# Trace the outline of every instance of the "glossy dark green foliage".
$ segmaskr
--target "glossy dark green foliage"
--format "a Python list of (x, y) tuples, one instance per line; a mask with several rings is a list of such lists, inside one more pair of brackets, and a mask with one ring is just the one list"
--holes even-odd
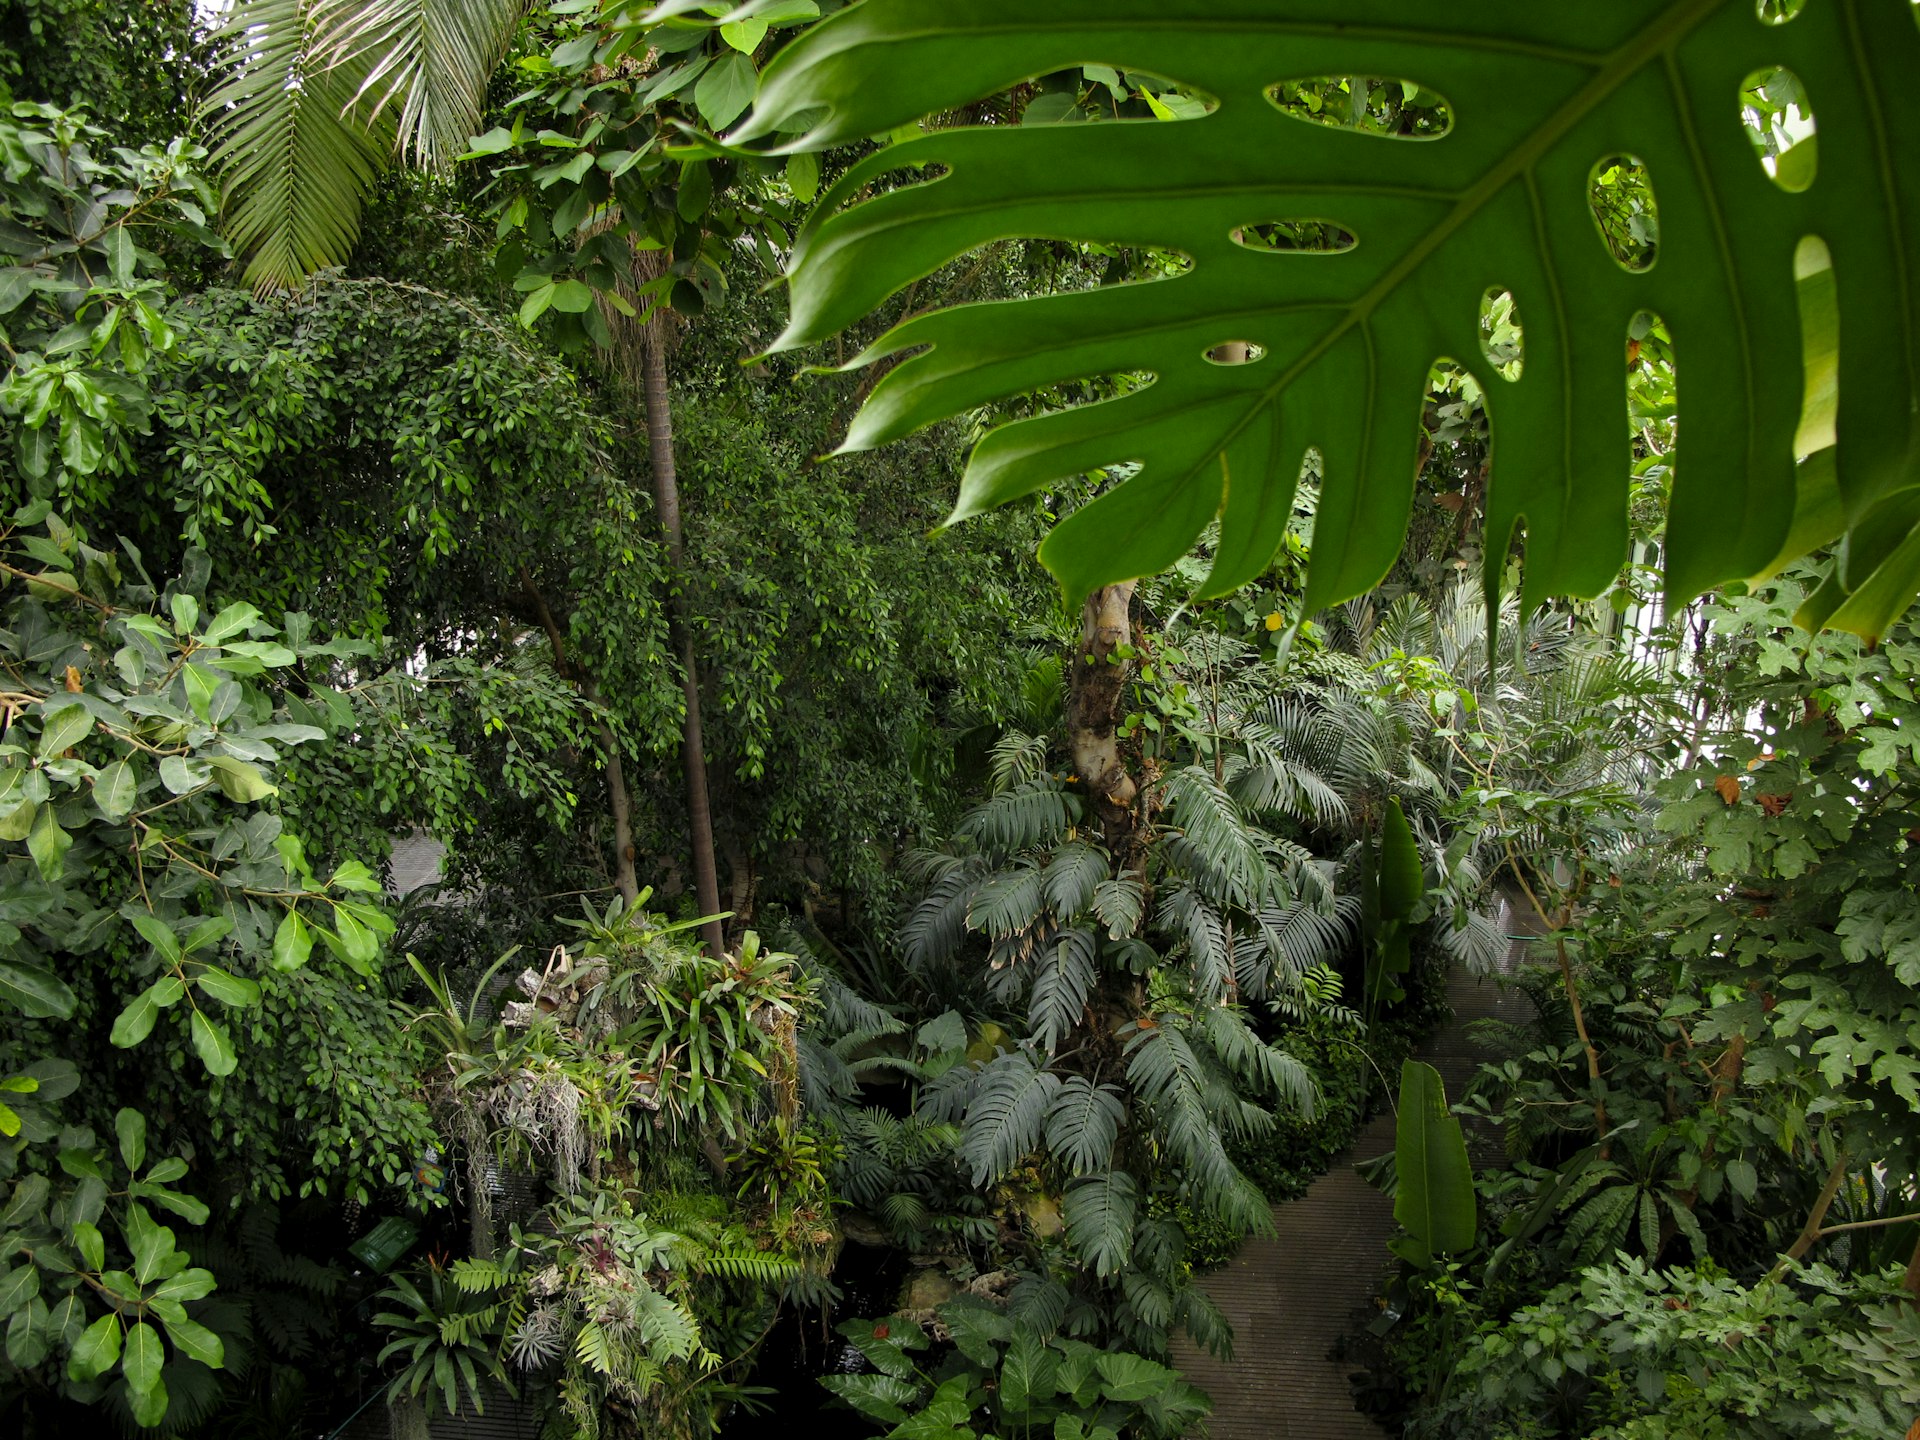
[[(1524, 521), (1527, 597), (1603, 591), (1624, 559), (1627, 460), (1619, 352), (1637, 310), (1663, 316), (1683, 357), (1689, 421), (1668, 537), (1667, 584), (1677, 596), (1755, 573), (1856, 526), (1838, 585), (1859, 603), (1828, 617), (1877, 635), (1915, 591), (1910, 497), (1920, 492), (1920, 433), (1914, 430), (1920, 295), (1911, 266), (1920, 205), (1901, 157), (1920, 148), (1920, 113), (1907, 90), (1920, 35), (1897, 0), (1812, 5), (1781, 26), (1764, 23), (1748, 0), (1638, 0), (1597, 10), (1505, 3), (1410, 27), (1399, 4), (1072, 4), (1037, 10), (1012, 0), (955, 10), (932, 0), (877, 0), (826, 21), (774, 59), (743, 139), (801, 127), (808, 147), (882, 133), (1048, 72), (1094, 63), (1163, 74), (1218, 108), (1174, 121), (948, 129), (867, 156), (827, 193), (795, 248), (788, 348), (833, 335), (910, 281), (972, 247), (1013, 235), (1156, 246), (1192, 257), (1193, 271), (1170, 281), (917, 315), (872, 346), (859, 363), (921, 348), (884, 377), (846, 442), (860, 450), (1000, 397), (1073, 377), (1150, 371), (1155, 383), (1119, 399), (1006, 426), (981, 441), (961, 490), (956, 519), (1094, 467), (1136, 461), (1139, 473), (1061, 525), (1043, 554), (1070, 594), (1171, 565), (1217, 515), (1223, 540), (1203, 593), (1221, 593), (1258, 575), (1279, 545), (1304, 451), (1317, 447), (1326, 465), (1306, 610), (1364, 591), (1385, 573), (1400, 546), (1415, 467), (1415, 406), (1430, 365), (1451, 356), (1489, 395), (1496, 445), (1487, 521), (1496, 554)], [(1419, 139), (1300, 122), (1268, 98), (1282, 82), (1352, 74), (1402, 77), (1445, 102), (1447, 133)], [(1820, 126), (1818, 179), (1791, 193), (1758, 165), (1739, 112), (1748, 75), (1784, 64), (1813, 95)], [(1800, 246), (1824, 240), (1838, 283), (1838, 454), (1801, 466), (1803, 281), (1822, 268)], [(1623, 268), (1596, 235), (1586, 198), (1594, 169), (1621, 151), (1644, 160), (1660, 202), (1659, 262), (1639, 273)], [(1476, 330), (1482, 295), (1508, 290), (1526, 317), (1524, 374), (1512, 382), (1494, 373)], [(1270, 220), (1336, 222), (1361, 240), (1345, 254), (1260, 254), (1234, 236)], [(1822, 367), (1836, 329), (1814, 316), (1803, 335), (1808, 371)], [(1251, 341), (1265, 353), (1246, 365), (1209, 358), (1227, 341)], [(881, 191), (872, 182), (905, 173), (917, 181)]]

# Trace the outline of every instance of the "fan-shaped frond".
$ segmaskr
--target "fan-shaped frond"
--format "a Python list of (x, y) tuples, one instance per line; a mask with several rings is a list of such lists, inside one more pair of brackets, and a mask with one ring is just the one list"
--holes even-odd
[(1046, 1148), (1076, 1176), (1089, 1174), (1106, 1168), (1111, 1162), (1112, 1153), (1124, 1111), (1120, 1093), (1111, 1085), (1096, 1086), (1083, 1076), (1068, 1077), (1049, 1108), (1045, 1122)]
[(996, 1057), (982, 1072), (966, 1109), (962, 1157), (971, 1169), (974, 1185), (983, 1186), (999, 1180), (1041, 1142), (1043, 1119), (1061, 1083), (1058, 1076), (1041, 1068), (1036, 1056), (1022, 1049)]
[(1497, 973), (1505, 967), (1509, 943), (1493, 918), (1472, 910), (1462, 910), (1459, 914), (1464, 923), (1456, 924), (1453, 916), (1441, 914), (1431, 922), (1433, 931), (1441, 946), (1452, 959), (1474, 974), (1483, 976)]

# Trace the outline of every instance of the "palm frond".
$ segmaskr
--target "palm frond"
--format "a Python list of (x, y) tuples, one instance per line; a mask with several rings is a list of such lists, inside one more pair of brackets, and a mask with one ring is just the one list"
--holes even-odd
[(217, 69), (225, 75), (206, 100), (201, 117), (210, 134), (211, 166), (221, 181), (225, 234), (237, 253), (247, 257), (243, 281), (260, 288), (292, 286), (318, 270), (344, 263), (357, 239), (364, 198), (383, 169), (393, 144), (393, 120), (355, 100), (368, 73), (365, 57), (331, 66), (318, 62), (315, 0), (237, 0), (213, 38)]
[(1132, 936), (1138, 929), (1145, 902), (1144, 891), (1138, 879), (1131, 875), (1122, 875), (1099, 881), (1096, 885), (1092, 902), (1095, 915), (1106, 929), (1110, 939), (1118, 941)]
[(352, 101), (383, 113), (394, 111), (401, 157), (429, 167), (442, 166), (466, 150), (484, 112), (489, 81), (506, 54), (515, 29), (528, 7), (527, 0), (312, 0), (315, 59), (326, 68), (352, 66), (363, 75)]
[(969, 929), (987, 934), (996, 940), (1027, 930), (1044, 917), (1044, 871), (1029, 862), (990, 875), (974, 890), (966, 912), (966, 924)]
[(1232, 798), (1205, 768), (1189, 765), (1171, 774), (1164, 783), (1168, 820), (1179, 829), (1191, 848), (1186, 854), (1194, 870), (1204, 870), (1210, 891), (1222, 902), (1244, 907), (1256, 906), (1266, 898), (1270, 885), (1270, 874), (1260, 840), (1242, 818)]
[(1131, 1255), (1136, 1212), (1136, 1187), (1133, 1178), (1123, 1170), (1090, 1176), (1071, 1183), (1064, 1192), (1062, 1207), (1068, 1242), (1077, 1256), (1098, 1275), (1111, 1275), (1123, 1269)]
[(1072, 923), (1093, 899), (1096, 886), (1110, 874), (1110, 865), (1106, 855), (1094, 846), (1076, 841), (1060, 847), (1047, 865), (1044, 878), (1046, 899), (1056, 918), (1063, 924)]
[(1021, 850), (1057, 844), (1081, 817), (1080, 800), (1049, 776), (1026, 781), (993, 797), (973, 809), (958, 823), (958, 833), (971, 839), (990, 852), (1005, 855)]
[(1047, 775), (1048, 739), (1044, 734), (1029, 734), (1010, 730), (994, 743), (988, 756), (992, 791), (996, 794), (1019, 788)]

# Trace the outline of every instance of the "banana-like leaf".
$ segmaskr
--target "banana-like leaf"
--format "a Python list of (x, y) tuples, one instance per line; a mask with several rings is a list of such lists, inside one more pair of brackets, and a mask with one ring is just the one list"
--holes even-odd
[[(1217, 515), (1221, 534), (1206, 594), (1220, 593), (1262, 572), (1282, 539), (1306, 450), (1324, 459), (1306, 606), (1319, 608), (1376, 584), (1399, 551), (1416, 472), (1417, 417), (1431, 364), (1445, 356), (1470, 370), (1486, 393), (1494, 438), (1487, 555), (1524, 524), (1527, 598), (1604, 590), (1625, 555), (1628, 454), (1622, 353), (1629, 325), (1643, 309), (1664, 317), (1676, 347), (1685, 424), (1669, 527), (1668, 589), (1682, 596), (1766, 569), (1855, 527), (1829, 616), (1867, 632), (1911, 598), (1920, 569), (1920, 173), (1920, 33), (1907, 0), (1814, 0), (1786, 24), (1764, 24), (1753, 0), (1614, 0), (1599, 6), (1496, 0), (1439, 10), (1390, 0), (871, 0), (827, 19), (770, 63), (743, 142), (810, 119), (805, 148), (882, 133), (1047, 73), (1090, 63), (1164, 76), (1218, 103), (1201, 119), (946, 129), (888, 146), (855, 164), (823, 199), (792, 257), (792, 320), (776, 349), (813, 343), (857, 321), (890, 294), (973, 248), (1016, 236), (1165, 248), (1191, 257), (1190, 272), (1165, 281), (936, 311), (898, 324), (854, 363), (915, 350), (874, 387), (843, 448), (862, 450), (994, 401), (1080, 378), (1149, 371), (1154, 382), (1121, 398), (1025, 419), (990, 432), (974, 451), (953, 516), (956, 520), (1092, 468), (1135, 462), (1139, 471), (1059, 525), (1041, 554), (1071, 594), (1169, 566)], [(1279, 82), (1340, 75), (1396, 77), (1445, 98), (1452, 128), (1434, 140), (1402, 139), (1304, 123), (1268, 98)], [(1740, 90), (1750, 74), (1790, 66), (1809, 94), (1819, 127), (1816, 175), (1792, 194), (1763, 171), (1741, 118)], [(1647, 165), (1660, 216), (1657, 263), (1641, 273), (1622, 269), (1597, 234), (1588, 194), (1599, 164), (1624, 153)], [(1489, 290), (1510, 290), (1524, 319), (1523, 368), (1510, 382), (1480, 348), (1479, 306)], [(1236, 242), (1249, 228), (1276, 221), (1330, 221), (1358, 238), (1345, 253), (1275, 253)], [(1213, 363), (1233, 340), (1261, 347), (1251, 364)], [(1804, 295), (1830, 270), (1830, 313), (1823, 317)], [(1838, 345), (1832, 429), (1819, 422)], [(1796, 516), (1800, 471), (1825, 465), (1804, 495)]]
[(1424, 1269), (1436, 1254), (1458, 1253), (1470, 1248), (1475, 1241), (1477, 1212), (1472, 1170), (1460, 1121), (1448, 1111), (1441, 1075), (1431, 1066), (1410, 1059), (1403, 1064), (1395, 1147), (1396, 1186), (1395, 1221), (1409, 1233), (1394, 1245), (1395, 1252)]

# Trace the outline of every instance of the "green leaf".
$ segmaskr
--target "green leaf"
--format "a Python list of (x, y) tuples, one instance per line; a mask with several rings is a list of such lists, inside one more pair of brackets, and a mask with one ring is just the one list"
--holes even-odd
[(121, 1346), (120, 1320), (114, 1313), (101, 1317), (88, 1327), (74, 1346), (69, 1356), (67, 1371), (68, 1377), (77, 1382), (92, 1380), (112, 1367), (119, 1358)]
[(179, 1319), (166, 1322), (167, 1336), (183, 1356), (215, 1369), (224, 1368), (224, 1344), (216, 1334), (191, 1319)]
[[(1221, 12), (1206, 0), (895, 1), (840, 10), (771, 59), (743, 142), (813, 113), (806, 148), (825, 149), (967, 104), (1049, 70), (1090, 61), (1167, 76), (1220, 101), (1212, 115), (1172, 122), (946, 129), (890, 146), (855, 163), (816, 209), (793, 251), (791, 324), (774, 349), (813, 344), (865, 318), (889, 295), (973, 249), (1015, 236), (1162, 248), (1190, 256), (1192, 271), (1169, 281), (946, 309), (904, 320), (858, 357), (862, 364), (912, 352), (875, 386), (842, 448), (863, 451), (949, 417), (1084, 377), (1149, 372), (1154, 382), (1121, 398), (1016, 420), (981, 439), (963, 477), (955, 520), (1120, 461), (1140, 469), (1060, 523), (1040, 553), (1070, 594), (1171, 566), (1217, 516), (1221, 529), (1206, 596), (1259, 575), (1282, 544), (1304, 453), (1324, 457), (1305, 612), (1367, 591), (1402, 548), (1429, 367), (1452, 356), (1488, 394), (1494, 446), (1485, 553), (1498, 561), (1525, 517), (1525, 607), (1551, 593), (1600, 594), (1626, 556), (1629, 455), (1621, 356), (1629, 321), (1643, 309), (1666, 319), (1684, 356), (1686, 411), (1667, 535), (1668, 589), (1677, 597), (1759, 573), (1779, 559), (1796, 516), (1796, 432), (1805, 391), (1792, 258), (1803, 235), (1847, 236), (1848, 257), (1834, 267), (1840, 308), (1839, 489), (1854, 539), (1831, 621), (1861, 627), (1910, 602), (1920, 578), (1920, 507), (1891, 499), (1920, 481), (1919, 193), (1898, 181), (1920, 150), (1920, 35), (1905, 5), (1810, 5), (1787, 26), (1761, 25), (1749, 0), (1625, 0), (1597, 8), (1495, 0), (1407, 25), (1398, 11), (1329, 0)], [(1343, 73), (1408, 77), (1452, 104), (1451, 132), (1418, 142), (1294, 118), (1267, 96), (1277, 81)], [(1785, 194), (1758, 165), (1737, 110), (1742, 76), (1775, 65), (1817, 78), (1821, 177), (1804, 198)], [(1601, 242), (1587, 208), (1591, 166), (1624, 145), (1646, 162), (1659, 203), (1659, 263), (1628, 273)], [(1341, 254), (1265, 253), (1234, 242), (1242, 227), (1285, 218), (1326, 219), (1360, 238)], [(1495, 372), (1479, 345), (1480, 298), (1510, 290), (1524, 319), (1524, 371), (1512, 382)], [(1251, 364), (1214, 364), (1207, 356), (1230, 339), (1263, 347)], [(934, 183), (879, 187), (877, 177), (944, 166)]]
[(119, 1151), (123, 1162), (130, 1172), (137, 1172), (143, 1163), (145, 1158), (147, 1124), (144, 1116), (136, 1110), (122, 1107), (116, 1114), (114, 1122)]
[(75, 994), (64, 982), (44, 968), (15, 961), (0, 961), (0, 999), (31, 1018), (70, 1018), (78, 1002)]
[(168, 1409), (169, 1399), (164, 1380), (157, 1376), (150, 1388), (144, 1391), (129, 1393), (129, 1408), (138, 1426), (148, 1429), (156, 1428), (162, 1421)]
[(153, 947), (163, 960), (170, 964), (178, 963), (183, 957), (184, 951), (178, 937), (171, 927), (150, 912), (138, 911), (129, 918), (134, 927)]
[(244, 601), (224, 607), (208, 625), (200, 638), (204, 645), (217, 645), (251, 628), (261, 617), (260, 610)]
[(158, 1332), (143, 1322), (134, 1325), (126, 1336), (122, 1359), (122, 1369), (130, 1389), (135, 1396), (146, 1395), (158, 1384), (164, 1357), (164, 1349)]
[(1426, 1268), (1433, 1254), (1459, 1253), (1474, 1244), (1477, 1212), (1473, 1176), (1460, 1121), (1449, 1112), (1440, 1075), (1432, 1066), (1409, 1059), (1403, 1064), (1396, 1132), (1395, 1160), (1398, 1180), (1394, 1216), (1415, 1243), (1414, 1263)]
[(214, 780), (229, 799), (241, 803), (250, 803), (278, 794), (277, 789), (256, 765), (228, 756), (209, 756), (206, 763), (211, 767)]
[(0, 1314), (10, 1315), (24, 1307), (40, 1293), (40, 1278), (38, 1268), (30, 1262), (10, 1269), (4, 1276), (0, 1276)]
[(57, 881), (63, 873), (65, 857), (72, 844), (72, 837), (59, 825), (54, 806), (48, 805), (42, 807), (27, 840), (27, 846), (42, 879), (50, 883)]
[(203, 1011), (195, 1010), (191, 1017), (191, 1036), (194, 1047), (209, 1073), (215, 1076), (231, 1075), (237, 1066), (237, 1056), (226, 1030), (212, 1021)]
[(271, 963), (275, 969), (285, 972), (297, 970), (307, 962), (313, 945), (313, 936), (303, 917), (295, 909), (289, 909), (276, 930), (272, 946)]
[[(104, 1238), (96, 1225), (85, 1221), (77, 1221), (71, 1227), (73, 1240), (88, 1268), (96, 1272), (104, 1269), (105, 1257)], [(0, 1303), (0, 1313), (9, 1308)]]
[(700, 115), (713, 130), (721, 130), (738, 118), (753, 101), (758, 77), (752, 62), (747, 56), (736, 51), (721, 56), (703, 72), (695, 87), (694, 100)]
[(137, 777), (131, 762), (123, 759), (107, 765), (94, 777), (92, 795), (94, 804), (104, 818), (111, 822), (122, 820), (130, 813), (137, 796), (138, 784)]
[(42, 730), (36, 753), (43, 759), (56, 757), (80, 742), (94, 729), (94, 719), (85, 707), (77, 703), (68, 703), (46, 712), (42, 718)]
[(259, 984), (209, 965), (194, 977), (194, 983), (201, 991), (225, 1005), (243, 1007), (257, 1005), (262, 998)]
[(151, 1033), (160, 1010), (177, 1002), (185, 993), (184, 983), (176, 976), (168, 975), (154, 982), (123, 1010), (114, 1023), (110, 1035), (111, 1043), (118, 1047), (129, 1048), (140, 1043)]
[(216, 1283), (213, 1273), (203, 1268), (191, 1268), (162, 1280), (149, 1293), (150, 1298), (175, 1303), (186, 1303), (203, 1298), (215, 1291)]
[(362, 861), (349, 859), (338, 866), (327, 882), (328, 887), (361, 893), (380, 894), (383, 889), (378, 879)]
[(818, 158), (810, 152), (802, 151), (789, 156), (785, 168), (786, 181), (796, 200), (803, 204), (810, 204), (817, 196), (819, 191), (820, 169)]

